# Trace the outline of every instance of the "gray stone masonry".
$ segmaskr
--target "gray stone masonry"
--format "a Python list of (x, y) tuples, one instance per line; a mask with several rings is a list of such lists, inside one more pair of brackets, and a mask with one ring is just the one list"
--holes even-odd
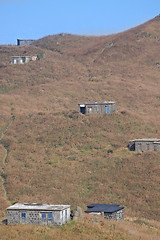
[(116, 106), (115, 102), (114, 102), (108, 101), (110, 102), (101, 102), (85, 103), (81, 103), (77, 106), (79, 106), (79, 112), (83, 114), (96, 114), (101, 113), (106, 114), (110, 114), (116, 111)]
[(104, 213), (104, 218), (108, 219), (119, 220), (123, 220), (124, 218), (124, 209), (121, 210), (113, 213)]
[(46, 204), (38, 205), (34, 204), (30, 205), (16, 204), (7, 208), (8, 219), (8, 224), (23, 224), (42, 225), (60, 225), (64, 224), (70, 220), (70, 206), (68, 205), (52, 205)]
[(142, 152), (150, 150), (151, 151), (160, 151), (160, 139), (152, 138), (154, 139), (135, 139), (130, 141), (128, 146), (131, 151), (135, 151)]
[(37, 60), (37, 56), (12, 56), (11, 59), (11, 64), (23, 64), (27, 63), (31, 61), (36, 61)]
[(17, 39), (17, 46), (21, 46), (28, 45), (32, 44), (35, 40), (31, 39)]

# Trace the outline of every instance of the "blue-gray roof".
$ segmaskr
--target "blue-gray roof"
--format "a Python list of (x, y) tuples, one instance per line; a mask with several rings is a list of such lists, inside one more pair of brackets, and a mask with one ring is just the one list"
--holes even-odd
[(86, 206), (89, 208), (84, 212), (88, 213), (93, 212), (102, 212), (111, 213), (116, 212), (122, 209), (124, 209), (124, 207), (119, 206), (121, 205), (113, 204), (93, 204)]

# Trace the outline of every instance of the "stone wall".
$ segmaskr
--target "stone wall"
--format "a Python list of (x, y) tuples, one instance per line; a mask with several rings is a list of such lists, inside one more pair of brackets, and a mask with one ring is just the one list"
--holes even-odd
[(7, 211), (8, 218), (7, 221), (8, 224), (16, 224), (20, 223), (20, 214), (19, 210), (9, 210), (11, 211)]
[(140, 141), (133, 141), (129, 142), (128, 146), (131, 151), (139, 151), (137, 152), (150, 151), (148, 150), (153, 151), (160, 151), (160, 142), (148, 141), (142, 141), (138, 140)]
[[(79, 104), (79, 112), (80, 112), (84, 114), (95, 114), (99, 113), (106, 114), (106, 113), (110, 114), (116, 111), (116, 104), (114, 103), (109, 104), (111, 103), (106, 104), (108, 103), (104, 104), (83, 104), (86, 106), (82, 107), (85, 109), (84, 112), (81, 111), (81, 107)], [(108, 106), (108, 110), (107, 108)]]
[(28, 45), (32, 44), (35, 40), (29, 39), (17, 39), (17, 45), (20, 46)]
[[(60, 218), (62, 222), (61, 224), (65, 224), (65, 223), (70, 221), (70, 208), (66, 209), (60, 212)], [(66, 211), (67, 211), (67, 212), (66, 213)]]
[(104, 218), (109, 219), (119, 220), (123, 220), (124, 218), (124, 210), (123, 209), (116, 212), (112, 213), (104, 213)]
[(154, 151), (160, 151), (160, 142), (156, 142), (158, 143), (154, 143)]
[(28, 62), (37, 60), (37, 56), (12, 56), (11, 59), (11, 64), (23, 64), (28, 63)]
[[(70, 219), (70, 210), (69, 208), (64, 210), (58, 211), (48, 211), (30, 210), (7, 210), (8, 216), (8, 224), (24, 224), (43, 225), (61, 225), (69, 221)], [(49, 219), (49, 213), (52, 213), (52, 219)], [(22, 213), (25, 213), (25, 217), (23, 220), (22, 216)], [(42, 215), (43, 213), (46, 217), (47, 218), (43, 218)]]
[(149, 150), (153, 151), (154, 150), (154, 146), (153, 142), (139, 142), (141, 141), (137, 142), (139, 141), (135, 142), (135, 151), (145, 151)]
[(138, 141), (140, 142), (135, 142), (135, 151), (148, 151), (146, 150), (155, 151), (160, 151), (160, 144), (155, 142), (142, 142)]

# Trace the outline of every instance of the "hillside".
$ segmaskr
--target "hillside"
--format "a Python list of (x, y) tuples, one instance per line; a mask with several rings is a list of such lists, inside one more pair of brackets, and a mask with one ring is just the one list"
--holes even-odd
[[(136, 218), (138, 224), (144, 221), (156, 229), (154, 234), (160, 235), (157, 225), (160, 218), (160, 205), (159, 201), (160, 181), (159, 152), (147, 152), (140, 155), (127, 149), (129, 139), (148, 137), (160, 138), (160, 92), (160, 57), (159, 53), (160, 45), (160, 16), (157, 17), (142, 25), (124, 32), (108, 36), (94, 37), (79, 36), (68, 34), (62, 34), (45, 37), (36, 41), (32, 45), (23, 47), (15, 46), (0, 46), (0, 137), (1, 141), (0, 148), (0, 215), (3, 220), (5, 216), (5, 208), (15, 201), (24, 202), (41, 202), (70, 204), (74, 207), (80, 205), (84, 211), (88, 203), (118, 203), (125, 207), (125, 216), (129, 218)], [(116, 102), (117, 112), (112, 115), (96, 115), (90, 116), (78, 114), (78, 103), (88, 101), (107, 101), (112, 100)], [(30, 62), (24, 65), (10, 65), (11, 56), (22, 55), (28, 56), (37, 54), (46, 56), (35, 62)], [(87, 228), (84, 221), (79, 229)], [(124, 233), (128, 234), (128, 230), (122, 229)], [(99, 225), (99, 231), (103, 231)]]

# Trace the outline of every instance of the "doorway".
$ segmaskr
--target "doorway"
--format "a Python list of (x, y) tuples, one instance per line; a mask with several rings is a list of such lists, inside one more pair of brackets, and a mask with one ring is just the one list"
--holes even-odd
[(86, 112), (86, 111), (85, 107), (80, 107), (80, 113), (85, 114)]

